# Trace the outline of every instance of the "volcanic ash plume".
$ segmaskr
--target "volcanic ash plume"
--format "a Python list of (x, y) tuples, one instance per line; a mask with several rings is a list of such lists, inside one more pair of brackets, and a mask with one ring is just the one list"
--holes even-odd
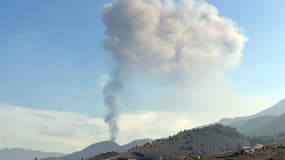
[[(127, 73), (131, 71), (138, 75), (140, 71), (158, 75), (171, 75), (162, 77), (174, 77), (174, 75), (182, 79), (187, 79), (188, 77), (203, 76), (210, 72), (217, 72), (222, 73), (226, 70), (234, 67), (239, 64), (243, 48), (247, 38), (241, 33), (239, 29), (232, 20), (220, 16), (217, 9), (213, 6), (204, 1), (192, 0), (116, 0), (111, 3), (105, 5), (103, 9), (103, 19), (106, 29), (106, 40), (104, 44), (105, 48), (111, 52), (116, 63), (119, 64), (118, 70), (123, 71)], [(117, 131), (116, 121), (117, 113), (112, 112), (117, 110), (116, 98), (116, 94), (120, 89), (117, 85), (121, 86), (121, 82), (117, 83), (116, 75), (111, 83), (107, 85), (104, 92), (108, 92), (107, 97), (105, 93), (105, 101), (109, 111), (107, 118), (108, 123), (113, 130)], [(173, 83), (180, 83), (178, 81)]]
[(118, 116), (118, 108), (117, 95), (120, 91), (122, 87), (122, 83), (120, 77), (120, 75), (118, 71), (114, 71), (114, 72), (112, 75), (112, 79), (106, 84), (104, 89), (103, 92), (105, 105), (107, 108), (107, 113), (105, 117), (105, 122), (108, 123), (110, 129), (111, 135), (111, 140), (114, 141), (115, 141), (118, 130), (117, 120)]

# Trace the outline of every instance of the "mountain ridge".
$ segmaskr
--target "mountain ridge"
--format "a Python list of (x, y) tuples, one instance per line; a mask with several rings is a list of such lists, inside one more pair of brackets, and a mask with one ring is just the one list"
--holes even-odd
[(244, 117), (228, 118), (221, 119), (221, 120), (216, 123), (219, 123), (225, 125), (231, 126), (236, 128), (242, 133), (248, 136), (270, 136), (276, 134), (285, 132), (285, 99), (283, 99), (271, 107), (268, 108), (262, 111), (252, 115)]
[[(224, 126), (219, 124), (214, 124), (216, 125), (211, 125), (182, 131), (173, 136), (166, 138), (154, 140), (152, 143), (148, 143), (143, 146), (139, 147), (135, 147), (114, 157), (107, 157), (110, 159), (131, 159), (142, 160), (161, 159), (161, 157), (165, 157), (166, 159), (170, 159), (179, 157), (183, 157), (188, 155), (201, 156), (205, 156), (214, 155), (231, 151), (236, 150), (238, 146), (249, 146), (249, 140), (241, 134), (234, 128), (228, 126)], [(102, 160), (95, 157), (89, 160)]]
[(263, 111), (257, 113), (253, 116), (271, 115), (275, 115), (278, 116), (285, 113), (285, 99), (283, 99), (271, 107), (268, 108), (263, 110)]
[(44, 158), (54, 156), (60, 156), (64, 155), (63, 153), (51, 152), (47, 152), (35, 150), (32, 150), (20, 148), (5, 148), (0, 150), (0, 159), (3, 160), (31, 160), (35, 158), (39, 158), (37, 159)]
[(82, 158), (87, 159), (100, 154), (108, 152), (124, 152), (133, 147), (136, 146), (144, 145), (145, 143), (153, 141), (150, 139), (140, 139), (138, 140), (131, 141), (131, 142), (124, 145), (120, 145), (113, 141), (105, 141), (92, 144), (88, 146), (82, 150), (69, 154), (65, 155), (61, 157), (51, 157), (43, 159), (40, 160), (78, 160)]
[(285, 113), (285, 99), (282, 99), (277, 103), (272, 106), (269, 107), (263, 110), (252, 115), (246, 116), (237, 117), (231, 118), (224, 118), (218, 121), (217, 123), (222, 123), (220, 124), (228, 125), (237, 122), (237, 121), (246, 120), (262, 116), (278, 116), (284, 113)]

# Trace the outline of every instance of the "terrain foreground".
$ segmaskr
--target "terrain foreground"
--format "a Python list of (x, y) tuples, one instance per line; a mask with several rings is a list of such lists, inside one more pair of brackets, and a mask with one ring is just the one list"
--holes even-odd
[(193, 160), (197, 159), (206, 160), (275, 160), (273, 159), (280, 160), (285, 159), (285, 149), (284, 145), (276, 143), (265, 144), (260, 141), (255, 141), (251, 143), (251, 138), (243, 136), (242, 134), (238, 133), (236, 129), (229, 127), (217, 124), (199, 128), (182, 131), (175, 135), (167, 138), (154, 140), (150, 143), (147, 143), (142, 146), (136, 146), (125, 152), (118, 153), (110, 152), (95, 156), (88, 160), (160, 160)]
[[(199, 160), (197, 159), (204, 160), (284, 160), (285, 158), (285, 147), (283, 146), (267, 146), (269, 147), (264, 147), (259, 149), (255, 149), (252, 153), (240, 151), (233, 153), (226, 154), (217, 156), (206, 157), (200, 156), (185, 156), (173, 158), (169, 158), (161, 157), (158, 159), (163, 160)], [(131, 152), (127, 154), (118, 156), (119, 155), (112, 152), (108, 153), (106, 153), (92, 158), (88, 160), (103, 160), (107, 159), (112, 160), (131, 160), (129, 159), (136, 160), (152, 160), (152, 158), (147, 157), (144, 155), (137, 152)]]
[[(266, 147), (259, 149), (256, 150), (252, 153), (235, 153), (227, 155), (218, 156), (212, 157), (204, 157), (206, 158), (201, 157), (200, 159), (203, 160), (284, 160), (285, 158), (285, 147), (277, 146), (274, 146), (270, 147)], [(182, 160), (192, 160), (199, 159), (199, 158), (200, 157), (186, 157)]]

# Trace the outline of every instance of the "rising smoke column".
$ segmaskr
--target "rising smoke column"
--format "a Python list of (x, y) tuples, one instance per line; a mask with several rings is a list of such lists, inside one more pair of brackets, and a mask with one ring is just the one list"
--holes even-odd
[(120, 76), (120, 72), (117, 70), (115, 70), (112, 74), (111, 80), (106, 84), (103, 91), (104, 99), (105, 106), (107, 107), (107, 113), (105, 117), (105, 122), (108, 123), (110, 129), (111, 135), (111, 140), (114, 141), (115, 141), (117, 133), (119, 131), (117, 123), (118, 113), (118, 107), (117, 96), (120, 91), (121, 91), (122, 87), (122, 81)]
[[(246, 38), (232, 20), (220, 16), (217, 9), (213, 6), (204, 1), (192, 0), (182, 0), (178, 1), (170, 0), (114, 0), (113, 2), (105, 5), (103, 9), (103, 21), (106, 27), (106, 39), (104, 43), (105, 48), (111, 52), (115, 62), (120, 65), (115, 69), (121, 72), (123, 71), (127, 73), (131, 71), (137, 74), (141, 71), (152, 74), (160, 75), (169, 75), (167, 77), (176, 76), (182, 79), (186, 79), (189, 77), (201, 76), (210, 72), (223, 72), (234, 67), (239, 64)], [(108, 108), (108, 115), (106, 119), (111, 129), (113, 137), (117, 135), (113, 133), (118, 131), (116, 123), (117, 116), (117, 112), (113, 113), (113, 110), (117, 111), (116, 95), (121, 88), (109, 89), (116, 84), (122, 85), (123, 82), (117, 83), (118, 74), (112, 76), (113, 80), (107, 85), (104, 91), (108, 89), (109, 96), (105, 96), (105, 101)]]

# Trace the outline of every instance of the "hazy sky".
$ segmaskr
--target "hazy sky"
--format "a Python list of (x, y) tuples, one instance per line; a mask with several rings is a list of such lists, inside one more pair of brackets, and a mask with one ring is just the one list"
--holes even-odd
[[(68, 152), (76, 150), (97, 141), (108, 139), (107, 128), (102, 119), (106, 111), (102, 100), (102, 89), (109, 74), (114, 67), (114, 61), (103, 47), (105, 28), (101, 18), (102, 8), (110, 0), (86, 0), (82, 1), (74, 0), (50, 0), (46, 1), (30, 0), (11, 0), (7, 1), (0, 1), (0, 127), (0, 148), (9, 147), (21, 147), (54, 151)], [(284, 50), (285, 33), (284, 28), (285, 2), (281, 0), (266, 1), (254, 0), (248, 1), (208, 0), (207, 2), (217, 8), (221, 16), (232, 20), (248, 38), (244, 48), (240, 64), (233, 69), (225, 72), (221, 81), (209, 85), (212, 89), (197, 87), (198, 92), (188, 94), (194, 98), (204, 98), (202, 103), (198, 101), (188, 103), (180, 94), (186, 97), (188, 93), (177, 93), (177, 89), (163, 85), (152, 78), (135, 76), (127, 80), (128, 86), (120, 96), (122, 118), (118, 122), (122, 134), (117, 138), (120, 143), (124, 143), (128, 141), (127, 137), (135, 138), (164, 136), (175, 133), (178, 129), (189, 128), (228, 116), (239, 116), (255, 113), (269, 106), (285, 97)], [(129, 122), (136, 116), (148, 124), (158, 121), (161, 116), (176, 124), (173, 128), (169, 128), (162, 123), (157, 123), (162, 129), (148, 128), (137, 130), (136, 125)], [(25, 128), (25, 125), (29, 126), (33, 132), (28, 132), (21, 136), (13, 135), (17, 138), (10, 138), (19, 128)], [(164, 100), (173, 93), (175, 102)], [(54, 148), (61, 141), (63, 146)], [(164, 134), (158, 131), (163, 129), (167, 130)], [(205, 120), (203, 116), (209, 116), (210, 120)], [(57, 123), (66, 127), (55, 127)], [(14, 119), (15, 115), (19, 119)]]

